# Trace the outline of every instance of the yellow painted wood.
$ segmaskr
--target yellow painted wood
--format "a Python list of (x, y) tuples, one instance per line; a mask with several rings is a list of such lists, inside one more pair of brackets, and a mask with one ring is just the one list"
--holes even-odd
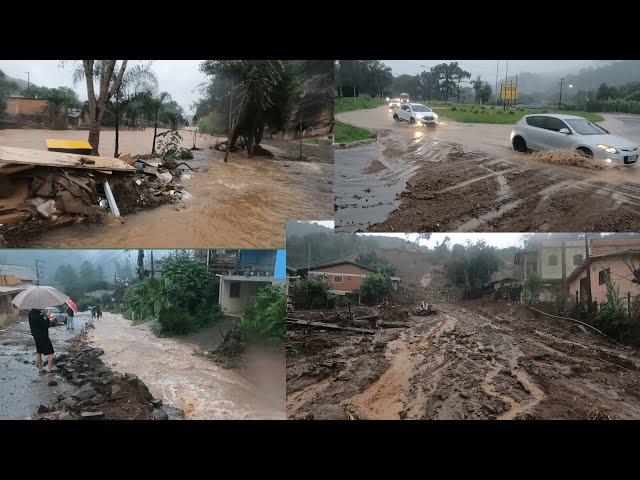
[(46, 139), (46, 144), (48, 149), (81, 149), (83, 150), (92, 148), (88, 141), (80, 140), (74, 140), (52, 139)]

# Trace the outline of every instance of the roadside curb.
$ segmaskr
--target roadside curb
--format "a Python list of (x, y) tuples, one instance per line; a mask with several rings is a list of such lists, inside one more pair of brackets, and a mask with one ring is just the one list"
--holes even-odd
[(377, 141), (377, 137), (373, 139), (369, 139), (352, 142), (348, 142), (334, 143), (333, 145), (334, 149), (343, 149), (356, 147), (362, 145), (373, 143)]

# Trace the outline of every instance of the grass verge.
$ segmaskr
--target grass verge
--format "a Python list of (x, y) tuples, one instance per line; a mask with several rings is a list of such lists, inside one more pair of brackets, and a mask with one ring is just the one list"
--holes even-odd
[(352, 142), (376, 138), (376, 133), (372, 131), (339, 121), (335, 121), (334, 128), (334, 143)]
[(513, 124), (519, 121), (523, 116), (531, 114), (558, 113), (579, 116), (593, 122), (600, 122), (604, 120), (602, 116), (596, 113), (589, 112), (569, 111), (564, 111), (552, 109), (529, 109), (517, 107), (504, 109), (498, 106), (483, 106), (471, 104), (450, 104), (434, 103), (430, 104), (426, 103), (433, 107), (435, 112), (441, 117), (463, 123)]
[(334, 99), (334, 114), (348, 111), (366, 109), (375, 108), (388, 103), (383, 99), (375, 98), (375, 99), (368, 96), (363, 96), (352, 98), (338, 98), (337, 95)]

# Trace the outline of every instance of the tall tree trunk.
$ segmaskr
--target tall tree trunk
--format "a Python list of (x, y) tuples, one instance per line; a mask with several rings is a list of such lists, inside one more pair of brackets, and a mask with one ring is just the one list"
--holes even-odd
[(117, 91), (115, 98), (115, 146), (114, 157), (118, 158), (119, 154), (119, 94)]

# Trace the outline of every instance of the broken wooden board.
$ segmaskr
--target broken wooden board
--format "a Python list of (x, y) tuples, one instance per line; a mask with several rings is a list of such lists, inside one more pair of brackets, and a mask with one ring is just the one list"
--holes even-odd
[(32, 165), (22, 165), (6, 163), (0, 163), (0, 174), (9, 175), (15, 173), (32, 169), (36, 166)]
[(91, 156), (66, 153), (52, 152), (39, 150), (14, 147), (0, 146), (0, 162), (41, 166), (67, 168), (73, 168), (93, 170), (121, 171), (134, 172), (135, 168), (120, 160), (113, 157)]
[(326, 328), (344, 330), (353, 331), (363, 333), (374, 334), (375, 330), (340, 325), (327, 323), (302, 320), (287, 317), (285, 322), (289, 323)]

